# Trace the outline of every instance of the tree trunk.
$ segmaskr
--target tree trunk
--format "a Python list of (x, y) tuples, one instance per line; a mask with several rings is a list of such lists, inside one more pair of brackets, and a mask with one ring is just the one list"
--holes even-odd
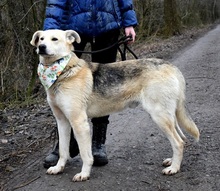
[(174, 35), (180, 34), (180, 30), (181, 26), (180, 18), (178, 13), (177, 8), (176, 0), (164, 0), (164, 20), (165, 24), (164, 31), (165, 36), (168, 37)]
[[(7, 80), (9, 79), (5, 78), (5, 74), (10, 67), (10, 62), (13, 56), (11, 56), (15, 53), (13, 51), (15, 42), (13, 38), (13, 26), (9, 11), (9, 6), (6, 0), (0, 2), (0, 6), (1, 10), (0, 15), (0, 24), (5, 27), (0, 28), (2, 30), (4, 29), (7, 33), (2, 32), (4, 31), (0, 31), (1, 33), (0, 37), (1, 41), (2, 48), (0, 50), (1, 54), (0, 69), (0, 79), (1, 77), (0, 84), (0, 88), (1, 86), (0, 93), (2, 97), (5, 93), (7, 85), (5, 85)], [(2, 39), (2, 34), (4, 34), (4, 39), (3, 37)]]

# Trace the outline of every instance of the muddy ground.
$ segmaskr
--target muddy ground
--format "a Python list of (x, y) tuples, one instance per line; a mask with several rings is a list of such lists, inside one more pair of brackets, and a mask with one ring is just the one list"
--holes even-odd
[(150, 43), (141, 43), (135, 46), (134, 50), (139, 57), (155, 57), (164, 58), (171, 61), (180, 68), (186, 78), (187, 86), (186, 96), (188, 109), (201, 132), (201, 137), (199, 143), (194, 142), (192, 138), (186, 134), (189, 140), (185, 147), (184, 158), (182, 164), (181, 171), (175, 175), (171, 176), (162, 175), (162, 160), (172, 155), (170, 144), (163, 134), (159, 131), (148, 115), (139, 107), (135, 109), (126, 110), (120, 113), (111, 115), (110, 119), (110, 123), (107, 134), (107, 149), (109, 160), (109, 164), (103, 167), (93, 167), (90, 180), (82, 183), (75, 183), (71, 181), (73, 176), (80, 171), (81, 163), (80, 156), (69, 161), (63, 173), (58, 175), (46, 175), (42, 163), (45, 157), (51, 150), (56, 137), (54, 131), (56, 125), (55, 121), (47, 104), (44, 99), (40, 99), (34, 104), (30, 104), (24, 107), (8, 108), (0, 111), (0, 190), (41, 191), (106, 191), (110, 190), (121, 191), (131, 191), (135, 190), (142, 191), (220, 191), (220, 155), (219, 151), (220, 143), (220, 117), (219, 113), (220, 109), (220, 72), (219, 68), (220, 58), (220, 26), (202, 28), (201, 29), (185, 31), (182, 35), (173, 37), (167, 40), (156, 39)]

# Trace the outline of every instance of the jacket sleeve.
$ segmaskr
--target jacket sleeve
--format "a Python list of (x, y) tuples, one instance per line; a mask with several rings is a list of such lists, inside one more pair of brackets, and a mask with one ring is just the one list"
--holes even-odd
[(119, 6), (121, 12), (122, 18), (122, 26), (125, 27), (134, 26), (134, 27), (138, 24), (136, 14), (133, 8), (133, 1), (131, 0), (118, 0)]
[(67, 0), (47, 0), (46, 13), (44, 22), (44, 26), (43, 28), (44, 30), (53, 29), (62, 29), (63, 24), (65, 20), (64, 18), (66, 9), (66, 4)]

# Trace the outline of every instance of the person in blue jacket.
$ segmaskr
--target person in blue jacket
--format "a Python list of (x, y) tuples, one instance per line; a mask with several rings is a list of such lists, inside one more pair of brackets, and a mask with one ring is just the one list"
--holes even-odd
[[(80, 44), (74, 44), (75, 50), (84, 50), (87, 43), (91, 43), (91, 50), (94, 51), (103, 49), (109, 47), (116, 42), (117, 42), (120, 34), (120, 29), (124, 29), (125, 36), (132, 35), (132, 42), (134, 42), (136, 34), (134, 28), (137, 24), (137, 20), (135, 12), (133, 8), (133, 4), (132, 0), (47, 0), (46, 15), (44, 22), (44, 30), (53, 29), (69, 30), (70, 29), (74, 30), (79, 33), (81, 40)], [(109, 116), (105, 116), (98, 118), (93, 118), (91, 121), (93, 125), (92, 152), (94, 159), (94, 165), (99, 166), (106, 165), (108, 162), (105, 146), (106, 135)], [(92, 62), (107, 63), (115, 62), (117, 54), (117, 46), (115, 46), (99, 53), (92, 54)], [(56, 165), (59, 157), (59, 144), (58, 142), (52, 152), (45, 158), (44, 163), (45, 168)], [(78, 155), (79, 151), (77, 143), (72, 132), (71, 133), (70, 147), (69, 149), (71, 158)], [(82, 53), (76, 53), (79, 58)]]

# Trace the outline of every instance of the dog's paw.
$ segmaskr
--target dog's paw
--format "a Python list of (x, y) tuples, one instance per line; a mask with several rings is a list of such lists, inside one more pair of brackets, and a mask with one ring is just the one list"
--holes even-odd
[(168, 167), (164, 169), (163, 169), (162, 173), (166, 175), (171, 175), (175, 174), (180, 170), (171, 166), (170, 166)]
[(162, 165), (166, 167), (171, 166), (172, 162), (172, 158), (168, 158), (164, 160), (162, 164)]
[(54, 174), (57, 174), (63, 172), (64, 167), (54, 166), (55, 167), (51, 167), (45, 172), (48, 174), (52, 174), (50, 175)]
[(72, 180), (75, 182), (77, 182), (89, 180), (89, 176), (90, 177), (88, 174), (84, 173), (80, 172), (82, 173), (77, 173), (73, 178)]

